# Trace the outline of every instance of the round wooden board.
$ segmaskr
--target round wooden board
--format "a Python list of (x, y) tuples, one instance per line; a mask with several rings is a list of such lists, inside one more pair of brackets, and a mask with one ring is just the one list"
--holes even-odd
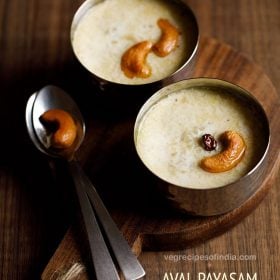
[[(271, 145), (268, 155), (268, 165), (263, 179), (257, 192), (239, 208), (226, 214), (212, 217), (193, 217), (180, 214), (169, 207), (164, 200), (155, 190), (153, 178), (140, 163), (134, 151), (132, 135), (134, 122), (134, 117), (113, 119), (100, 117), (89, 118), (87, 136), (79, 155), (80, 160), (84, 163), (85, 170), (99, 191), (109, 209), (111, 214), (136, 254), (140, 254), (142, 250), (175, 250), (192, 246), (224, 232), (247, 216), (261, 201), (269, 190), (279, 169), (280, 158), (279, 154), (280, 150), (277, 141), (280, 135), (280, 100), (273, 85), (262, 69), (240, 53), (236, 51), (230, 46), (211, 38), (201, 38), (200, 47), (193, 77), (210, 77), (222, 79), (232, 82), (250, 91), (262, 104), (270, 120), (271, 134)], [(81, 262), (85, 260), (79, 236), (82, 232), (77, 231), (78, 226), (74, 225), (67, 233), (42, 275), (42, 279), (48, 279), (53, 272), (59, 270), (66, 270), (75, 262)]]

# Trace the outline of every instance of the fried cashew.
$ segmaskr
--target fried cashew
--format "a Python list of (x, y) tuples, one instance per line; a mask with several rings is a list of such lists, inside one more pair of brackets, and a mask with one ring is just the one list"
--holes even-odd
[(151, 68), (147, 65), (146, 60), (146, 58), (152, 47), (152, 42), (148, 41), (143, 41), (134, 45), (127, 50), (126, 51), (123, 55), (121, 59), (121, 68), (122, 70), (128, 78), (132, 78), (136, 77), (141, 78), (148, 78), (151, 74)]
[(244, 140), (241, 135), (234, 131), (227, 131), (222, 134), (221, 139), (224, 143), (225, 149), (220, 153), (203, 159), (200, 164), (201, 168), (208, 172), (214, 173), (218, 173), (223, 172), (230, 170), (236, 166), (241, 161), (246, 149), (246, 145)]
[(75, 123), (73, 119), (70, 114), (63, 110), (57, 109), (50, 109), (40, 116), (40, 120), (43, 125), (52, 132), (51, 139), (51, 147), (59, 149), (66, 149), (70, 148), (73, 144), (76, 138), (77, 134), (77, 128)]
[(158, 56), (162, 57), (166, 56), (170, 53), (177, 47), (180, 33), (178, 29), (174, 26), (166, 19), (159, 19), (157, 23), (162, 33), (160, 39), (154, 44), (153, 48), (153, 52)]

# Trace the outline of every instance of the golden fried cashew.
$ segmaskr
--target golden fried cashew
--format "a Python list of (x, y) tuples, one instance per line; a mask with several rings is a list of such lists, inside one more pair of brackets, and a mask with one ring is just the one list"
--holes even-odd
[(121, 61), (121, 68), (127, 77), (132, 78), (137, 77), (142, 78), (146, 78), (150, 76), (151, 74), (151, 69), (146, 63), (146, 58), (152, 47), (152, 42), (148, 41), (143, 41), (134, 45), (127, 50), (123, 55)]
[(232, 131), (227, 131), (222, 134), (221, 139), (225, 145), (225, 149), (221, 153), (205, 158), (201, 161), (200, 165), (204, 170), (209, 172), (216, 173), (222, 172), (230, 170), (236, 166), (241, 160), (244, 154), (246, 149), (246, 145), (244, 140), (242, 136), (236, 132)]
[(76, 138), (77, 134), (77, 128), (75, 123), (73, 119), (70, 114), (63, 110), (57, 109), (50, 109), (40, 116), (40, 121), (52, 132), (51, 141), (51, 145), (53, 148), (64, 149), (70, 148), (74, 142)]
[(178, 29), (174, 26), (166, 19), (159, 19), (157, 23), (162, 33), (160, 38), (159, 41), (154, 44), (153, 48), (153, 52), (158, 56), (162, 57), (166, 56), (170, 53), (177, 47), (180, 33)]

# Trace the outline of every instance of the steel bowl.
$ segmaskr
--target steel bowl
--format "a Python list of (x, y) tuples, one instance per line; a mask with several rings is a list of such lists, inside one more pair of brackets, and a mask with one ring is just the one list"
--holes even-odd
[[(179, 210), (193, 215), (208, 216), (222, 214), (230, 211), (238, 207), (251, 197), (258, 189), (263, 178), (266, 165), (266, 155), (268, 151), (270, 142), (270, 135), (269, 122), (265, 112), (260, 103), (248, 92), (244, 89), (238, 86), (222, 80), (207, 78), (195, 78), (174, 83), (161, 89), (148, 99), (139, 112), (135, 123), (134, 132), (134, 141), (137, 152), (141, 161), (158, 179), (158, 185), (159, 189), (173, 206)], [(244, 106), (249, 106), (253, 110), (257, 120), (261, 123), (261, 132), (263, 143), (265, 143), (258, 152), (257, 159), (252, 167), (247, 173), (237, 180), (229, 184), (215, 187), (199, 189), (191, 186), (182, 186), (169, 182), (160, 175), (155, 173), (140, 156), (137, 143), (137, 139), (141, 123), (149, 110), (153, 109), (153, 106), (165, 98), (173, 92), (183, 89), (188, 89), (194, 87), (204, 87), (222, 90), (244, 102)], [(153, 136), (153, 131), (150, 132)]]
[[(99, 93), (104, 96), (104, 95), (109, 96), (108, 101), (114, 103), (121, 100), (121, 102), (127, 105), (132, 101), (138, 100), (141, 105), (141, 101), (145, 100), (154, 92), (162, 87), (174, 82), (190, 77), (193, 71), (199, 40), (199, 30), (196, 18), (191, 9), (182, 1), (172, 0), (178, 5), (180, 5), (180, 10), (189, 22), (189, 30), (185, 31), (189, 33), (188, 40), (189, 38), (190, 51), (185, 62), (172, 74), (159, 80), (153, 82), (134, 85), (128, 84), (123, 84), (107, 80), (90, 71), (89, 69), (86, 69), (92, 79), (93, 84), (99, 89)], [(86, 14), (88, 10), (106, 0), (86, 0), (78, 9), (73, 18), (71, 29), (71, 42), (73, 51), (78, 61), (86, 68), (81, 61), (73, 45), (73, 39), (74, 33), (81, 20)]]

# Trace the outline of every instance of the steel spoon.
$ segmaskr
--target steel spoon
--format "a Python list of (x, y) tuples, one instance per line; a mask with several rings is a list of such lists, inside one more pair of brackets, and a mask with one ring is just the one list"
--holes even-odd
[[(128, 280), (138, 279), (146, 275), (144, 270), (114, 222), (104, 205), (95, 188), (85, 174), (77, 161), (72, 160), (68, 163), (73, 177), (88, 235), (93, 262), (96, 273), (104, 273), (96, 279), (105, 280), (110, 280), (119, 279), (108, 250), (100, 230), (93, 211), (90, 211), (90, 200), (94, 208), (99, 221), (103, 228), (116, 259), (124, 276)], [(50, 147), (49, 138), (44, 127), (39, 119), (44, 112), (50, 109), (61, 109), (66, 111), (71, 114), (78, 124), (78, 135), (75, 148), (71, 153), (74, 153), (79, 147), (84, 139), (85, 127), (82, 116), (75, 102), (63, 91), (59, 88), (54, 86), (46, 86), (39, 91), (33, 94), (29, 99), (26, 108), (26, 121), (27, 129), (31, 139), (36, 147), (42, 152), (50, 156), (57, 157), (65, 157), (56, 150), (54, 150)]]

